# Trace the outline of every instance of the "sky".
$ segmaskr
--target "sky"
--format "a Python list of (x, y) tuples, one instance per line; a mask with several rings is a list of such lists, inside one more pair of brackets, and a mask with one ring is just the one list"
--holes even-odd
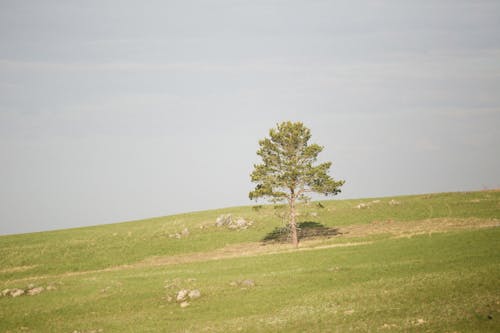
[(247, 197), (252, 187), (249, 176), (257, 159), (258, 144), (279, 121), (302, 121), (312, 132), (311, 142), (325, 146), (319, 161), (332, 161), (331, 176), (347, 181), (337, 199), (389, 196), (436, 192), (477, 190), (500, 188), (500, 1), (383, 1), (260, 0), (104, 1), (0, 1), (0, 234), (23, 233), (126, 221), (185, 212), (253, 204)]

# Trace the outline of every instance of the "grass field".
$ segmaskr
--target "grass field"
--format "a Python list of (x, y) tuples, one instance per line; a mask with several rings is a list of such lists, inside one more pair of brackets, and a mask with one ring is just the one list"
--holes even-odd
[[(500, 332), (500, 191), (463, 192), (372, 199), (323, 201), (302, 206), (300, 220), (338, 230), (339, 235), (301, 240), (299, 249), (280, 243), (260, 242), (282, 225), (283, 208), (271, 205), (228, 208), (103, 226), (0, 237), (0, 290), (44, 287), (43, 293), (32, 296), (0, 296), (0, 332), (347, 332)], [(247, 230), (237, 230), (215, 226), (216, 217), (228, 213), (255, 222)], [(180, 289), (199, 290), (202, 297), (193, 300), (184, 308), (174, 299)], [(176, 238), (186, 228), (190, 234)]]

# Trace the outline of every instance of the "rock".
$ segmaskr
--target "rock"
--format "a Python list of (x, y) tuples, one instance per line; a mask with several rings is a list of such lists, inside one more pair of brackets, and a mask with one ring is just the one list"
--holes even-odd
[(186, 228), (184, 228), (181, 233), (182, 238), (183, 237), (185, 237), (189, 236), (189, 230)]
[(191, 299), (196, 299), (200, 297), (201, 297), (201, 292), (197, 289), (193, 290), (192, 290), (188, 293), (188, 297)]
[(420, 318), (418, 320), (417, 318), (416, 325), (421, 325), (425, 323), (426, 321), (424, 319)]
[(177, 295), (176, 299), (178, 302), (186, 300), (187, 296), (188, 298), (189, 291), (184, 289), (182, 290), (180, 290)]
[(398, 201), (393, 199), (389, 201), (389, 205), (398, 205), (401, 203)]
[(239, 217), (236, 221), (234, 221), (231, 214), (226, 214), (228, 215), (220, 215), (217, 219), (215, 225), (218, 227), (226, 227), (230, 229), (235, 229), (242, 230), (246, 229), (254, 223), (252, 221), (248, 221), (243, 218)]
[(181, 303), (180, 302), (180, 307), (183, 308), (185, 308), (189, 306), (190, 304), (189, 302), (185, 301)]
[(369, 208), (369, 204), (361, 203), (357, 205), (356, 208), (359, 209)]
[(234, 287), (238, 286), (238, 282), (234, 281), (232, 281), (231, 283), (230, 281), (230, 286)]
[(231, 214), (227, 214), (225, 215), (221, 215), (216, 219), (216, 223), (215, 223), (217, 227), (227, 226), (231, 224), (232, 224), (232, 216)]
[(248, 224), (246, 220), (242, 218), (239, 218), (236, 222), (236, 226), (239, 228), (247, 228)]
[(238, 226), (235, 224), (232, 223), (226, 226), (230, 229), (238, 229)]
[(35, 288), (35, 285), (33, 284), (29, 284), (27, 287), (27, 289), (31, 289)]
[(253, 287), (255, 286), (255, 282), (253, 280), (249, 279), (246, 279), (242, 281), (241, 284), (244, 287)]
[(384, 324), (381, 328), (389, 329), (396, 328), (397, 328), (397, 325), (393, 324), (389, 324), (385, 323)]
[(4, 296), (5, 296), (9, 295), (11, 290), (9, 289), (5, 289), (0, 293)]
[(17, 297), (25, 294), (25, 291), (21, 289), (14, 289), (10, 291), (10, 296), (13, 297)]
[(42, 287), (34, 287), (36, 288), (29, 289), (27, 292), (28, 295), (31, 296), (37, 295), (44, 291), (44, 288)]
[(54, 286), (52, 285), (48, 285), (50, 286), (47, 286), (46, 290), (49, 291), (58, 289)]

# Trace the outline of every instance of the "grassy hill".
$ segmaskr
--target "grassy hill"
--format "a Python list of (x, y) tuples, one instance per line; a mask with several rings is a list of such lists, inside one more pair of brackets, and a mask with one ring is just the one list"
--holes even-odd
[[(9, 289), (0, 299), (0, 332), (324, 332), (366, 331), (381, 332), (499, 332), (500, 325), (500, 191), (433, 194), (401, 197), (313, 202), (302, 206), (300, 218), (304, 231), (335, 231), (335, 235), (302, 239), (299, 250), (285, 243), (261, 241), (275, 236), (283, 224), (283, 207), (273, 205), (237, 207), (93, 227), (0, 237), (0, 291)], [(247, 230), (215, 226), (216, 218), (224, 214), (254, 222)], [(175, 298), (181, 289), (200, 291), (201, 297), (189, 301), (189, 306), (182, 308)], [(21, 289), (25, 295), (11, 297), (12, 290)], [(33, 297), (25, 294), (31, 290), (42, 291)]]

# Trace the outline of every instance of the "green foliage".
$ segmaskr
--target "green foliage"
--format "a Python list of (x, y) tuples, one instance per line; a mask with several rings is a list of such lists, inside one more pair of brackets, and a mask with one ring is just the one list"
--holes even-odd
[(259, 141), (260, 148), (257, 153), (262, 158), (262, 164), (254, 165), (254, 170), (251, 174), (251, 181), (257, 184), (255, 189), (249, 193), (250, 200), (262, 197), (266, 197), (276, 201), (303, 199), (307, 198), (306, 193), (315, 192), (327, 195), (334, 195), (339, 193), (344, 181), (336, 181), (327, 174), (331, 166), (331, 162), (322, 163), (318, 165), (313, 165), (317, 160), (318, 155), (324, 148), (316, 144), (308, 144), (311, 137), (310, 130), (301, 123), (284, 122), (269, 131), (269, 137)]

